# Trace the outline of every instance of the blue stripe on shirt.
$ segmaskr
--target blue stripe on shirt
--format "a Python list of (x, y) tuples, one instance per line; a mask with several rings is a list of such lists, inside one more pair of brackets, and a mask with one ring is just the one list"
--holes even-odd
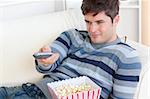
[(56, 40), (62, 43), (64, 44), (62, 45), (64, 45), (69, 49), (70, 48), (67, 42), (62, 39), (63, 38), (58, 37)]
[(102, 62), (101, 61), (97, 61), (84, 58), (80, 58), (72, 54), (73, 55), (68, 56), (71, 58), (79, 61), (82, 62), (94, 65), (94, 66), (98, 66), (99, 67), (111, 75), (113, 75), (115, 71)]
[[(127, 69), (134, 69), (141, 68), (141, 64), (138, 62), (130, 64), (131, 63), (124, 63), (120, 60), (122, 59), (118, 59), (120, 58), (114, 54), (110, 53), (94, 52), (90, 53), (89, 55), (101, 56), (105, 56), (109, 58), (111, 60), (117, 64), (119, 64), (120, 68)], [(113, 57), (113, 58), (112, 59), (112, 57)], [(132, 65), (132, 66), (131, 67), (131, 65)]]
[(139, 76), (127, 76), (116, 74), (114, 77), (117, 79), (121, 80), (130, 81), (136, 82), (139, 81)]

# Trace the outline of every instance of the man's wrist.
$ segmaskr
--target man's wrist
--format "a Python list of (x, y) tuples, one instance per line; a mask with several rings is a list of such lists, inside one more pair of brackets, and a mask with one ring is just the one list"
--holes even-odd
[(51, 68), (51, 64), (44, 64), (40, 62), (37, 60), (35, 60), (36, 67), (37, 66), (39, 66), (39, 68), (46, 70), (46, 69), (50, 69)]

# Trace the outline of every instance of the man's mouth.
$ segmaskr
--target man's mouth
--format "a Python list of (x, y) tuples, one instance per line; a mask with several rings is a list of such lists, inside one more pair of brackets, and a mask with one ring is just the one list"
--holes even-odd
[(95, 33), (93, 34), (89, 34), (93, 37), (97, 37), (101, 35), (100, 33)]

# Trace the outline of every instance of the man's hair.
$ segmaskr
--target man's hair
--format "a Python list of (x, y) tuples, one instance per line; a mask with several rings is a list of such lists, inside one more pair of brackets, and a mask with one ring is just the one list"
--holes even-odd
[(89, 13), (94, 13), (93, 16), (94, 16), (103, 11), (104, 11), (106, 15), (110, 17), (112, 21), (112, 23), (114, 18), (118, 13), (119, 15), (119, 0), (83, 0), (81, 7), (81, 8), (83, 15), (85, 15)]

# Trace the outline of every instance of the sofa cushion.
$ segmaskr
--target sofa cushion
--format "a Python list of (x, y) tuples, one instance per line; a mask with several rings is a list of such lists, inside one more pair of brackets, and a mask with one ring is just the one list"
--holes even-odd
[(38, 51), (38, 49), (50, 42), (51, 42), (63, 31), (67, 29), (72, 28), (84, 29), (85, 27), (84, 20), (82, 19), (83, 17), (81, 13), (81, 11), (77, 10), (66, 10), (68, 11), (56, 12), (48, 14), (35, 16), (18, 19), (14, 20), (2, 21), (1, 23), (3, 27), (1, 28), (3, 29), (1, 33), (3, 33), (2, 46), (1, 44), (0, 48), (3, 52), (0, 55), (1, 60), (0, 61), (0, 73), (1, 73), (0, 77), (1, 85), (17, 85), (27, 81), (34, 82), (38, 80), (42, 75), (35, 70), (34, 59), (32, 56), (33, 54), (34, 53)]

